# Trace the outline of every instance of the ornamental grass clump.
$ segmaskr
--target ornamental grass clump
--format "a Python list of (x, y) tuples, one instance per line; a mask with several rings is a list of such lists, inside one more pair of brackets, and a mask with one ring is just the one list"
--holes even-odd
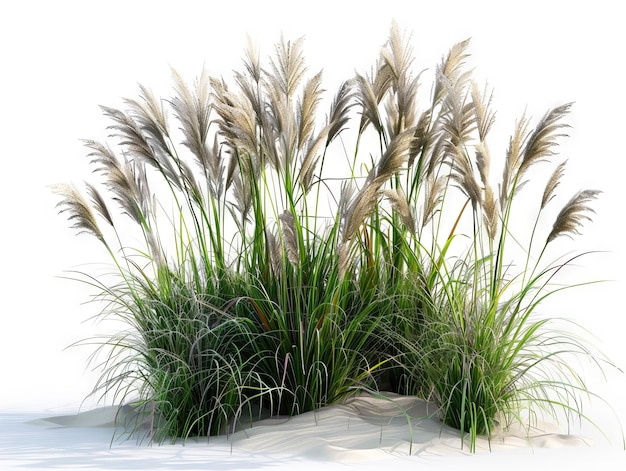
[[(86, 185), (87, 198), (69, 184), (54, 187), (62, 199), (59, 205), (79, 231), (92, 234), (106, 247), (119, 273), (119, 283), (109, 285), (91, 276), (86, 277), (106, 304), (103, 315), (127, 322), (130, 330), (104, 341), (103, 380), (97, 385), (99, 391), (128, 399), (135, 392), (160, 429), (152, 431), (158, 438), (223, 433), (246, 413), (293, 414), (315, 409), (354, 393), (354, 387), (363, 384), (374, 388), (372, 376), (383, 340), (375, 327), (384, 321), (385, 309), (373, 291), (358, 290), (351, 267), (340, 268), (338, 246), (340, 221), (332, 210), (323, 215), (319, 207), (332, 201), (320, 173), (327, 149), (344, 128), (350, 108), (354, 106), (350, 84), (343, 85), (331, 104), (327, 120), (318, 131), (315, 127), (322, 90), (320, 73), (305, 81), (302, 41), (279, 43), (267, 69), (262, 68), (254, 48), (248, 49), (243, 72), (236, 73), (233, 84), (203, 74), (191, 88), (174, 72), (174, 97), (161, 101), (143, 86), (138, 100), (125, 100), (126, 110), (102, 107), (104, 113), (111, 121), (109, 143), (86, 141), (90, 160), (100, 181)], [(126, 240), (143, 242), (143, 246), (132, 248)]]
[[(432, 104), (419, 118), (413, 144), (418, 151), (407, 164), (405, 176), (392, 182), (398, 192), (409, 196), (408, 207), (422, 209), (417, 228), (394, 222), (393, 215), (385, 213), (392, 231), (403, 229), (386, 258), (403, 263), (403, 269), (393, 271), (410, 277), (420, 295), (413, 314), (399, 314), (411, 328), (397, 332), (403, 374), (410, 382), (406, 391), (434, 400), (444, 423), (469, 434), (472, 451), (478, 435), (491, 436), (498, 424), (505, 426), (518, 419), (522, 409), (539, 409), (581, 416), (579, 396), (588, 393), (583, 379), (568, 363), (571, 354), (593, 357), (589, 348), (572, 334), (550, 328), (551, 320), (534, 315), (542, 301), (566, 288), (555, 284), (557, 274), (580, 255), (544, 262), (546, 250), (561, 236), (574, 236), (593, 211), (590, 205), (600, 192), (596, 190), (582, 190), (572, 197), (556, 215), (548, 209), (566, 166), (554, 151), (567, 126), (563, 120), (572, 105), (568, 104), (551, 109), (532, 129), (525, 116), (518, 122), (505, 154), (502, 176), (495, 191), (489, 173), (492, 162), (487, 140), (495, 115), (490, 108), (490, 100), (464, 70), (467, 41), (454, 46), (437, 69)], [(537, 208), (534, 224), (514, 225), (514, 203)], [(532, 172), (534, 181), (543, 177), (540, 166), (554, 168), (544, 176), (540, 195), (522, 195)], [(541, 233), (546, 221), (552, 222), (552, 229)], [(382, 140), (386, 134), (378, 130)]]
[[(554, 153), (570, 104), (553, 109), (532, 129), (526, 117), (518, 122), (503, 161), (503, 176), (494, 187), (489, 171), (492, 164), (487, 138), (494, 121), (490, 96), (472, 81), (466, 66), (468, 41), (455, 45), (436, 68), (431, 96), (424, 99), (409, 44), (395, 24), (374, 68), (342, 83), (323, 114), (322, 74), (307, 75), (301, 41), (280, 40), (266, 64), (250, 44), (241, 69), (229, 80), (201, 74), (191, 87), (174, 71), (174, 93), (169, 99), (158, 99), (142, 85), (138, 99), (125, 99), (123, 109), (101, 107), (110, 124), (108, 142), (85, 141), (95, 178), (82, 191), (71, 185), (56, 185), (60, 208), (77, 230), (97, 237), (113, 260), (115, 281), (83, 273), (105, 304), (102, 315), (123, 322), (128, 329), (100, 341), (102, 377), (95, 390), (123, 402), (131, 400), (149, 421), (153, 440), (225, 433), (261, 415), (297, 414), (335, 403), (360, 391), (385, 390), (422, 396), (435, 402), (443, 422), (469, 434), (472, 449), (477, 435), (491, 435), (502, 420), (520, 419), (521, 408), (537, 405), (579, 412), (576, 394), (586, 388), (560, 355), (572, 351), (586, 355), (589, 351), (565, 332), (559, 337), (547, 328), (549, 320), (535, 315), (542, 300), (562, 289), (549, 287), (554, 278), (573, 258), (544, 264), (544, 254), (561, 236), (577, 234), (599, 192), (586, 189), (575, 195), (556, 215), (549, 209), (566, 164)], [(530, 174), (552, 164), (541, 197), (526, 196), (539, 207), (529, 240), (514, 233), (514, 207)], [(554, 221), (552, 230), (543, 235), (545, 219)], [(521, 251), (517, 240), (529, 241)]]

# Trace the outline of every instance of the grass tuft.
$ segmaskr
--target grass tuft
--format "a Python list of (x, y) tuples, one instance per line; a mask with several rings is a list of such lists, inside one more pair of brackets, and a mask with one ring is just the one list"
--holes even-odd
[[(322, 72), (308, 76), (302, 40), (280, 40), (266, 63), (250, 41), (241, 71), (235, 71), (230, 81), (203, 73), (190, 85), (174, 70), (172, 97), (160, 99), (142, 85), (137, 99), (124, 99), (124, 109), (101, 107), (110, 122), (107, 142), (84, 141), (96, 181), (85, 185), (86, 197), (73, 185), (57, 185), (58, 206), (76, 231), (94, 236), (107, 248), (115, 269), (114, 281), (85, 273), (78, 277), (92, 286), (104, 307), (101, 317), (121, 321), (128, 329), (95, 342), (102, 376), (94, 391), (122, 404), (131, 402), (139, 412), (135, 432), (147, 423), (151, 441), (229, 433), (242, 423), (266, 415), (297, 414), (338, 402), (360, 391), (376, 394), (384, 390), (432, 399), (443, 422), (467, 434), (471, 451), (479, 435), (493, 436), (501, 427), (521, 419), (524, 408), (583, 417), (580, 397), (589, 391), (568, 360), (572, 355), (589, 357), (600, 367), (605, 364), (574, 334), (554, 328), (552, 319), (540, 311), (546, 299), (564, 291), (557, 278), (578, 256), (545, 262), (546, 248), (561, 236), (575, 236), (590, 218), (599, 190), (581, 189), (552, 220), (550, 207), (566, 169), (556, 152), (571, 104), (553, 108), (534, 126), (525, 115), (517, 122), (501, 163), (487, 143), (495, 120), (491, 91), (475, 84), (467, 67), (469, 40), (454, 45), (437, 66), (430, 98), (421, 103), (420, 76), (413, 73), (413, 52), (406, 37), (395, 23), (372, 69), (342, 82), (323, 114)], [(518, 199), (537, 209), (534, 222), (517, 224)], [(530, 178), (545, 182), (541, 195), (521, 191)], [(337, 175), (335, 163), (346, 158), (348, 175)], [(500, 181), (494, 181), (489, 169), (502, 163)]]

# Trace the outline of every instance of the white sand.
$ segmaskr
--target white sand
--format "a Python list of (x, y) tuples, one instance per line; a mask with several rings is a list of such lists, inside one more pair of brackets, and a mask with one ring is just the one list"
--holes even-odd
[[(551, 424), (539, 424), (531, 430), (529, 439), (521, 428), (501, 433), (489, 443), (485, 438), (479, 438), (475, 455), (462, 446), (459, 432), (441, 425), (425, 402), (409, 397), (393, 397), (394, 401), (361, 396), (343, 405), (335, 405), (288, 419), (269, 419), (258, 422), (251, 428), (226, 436), (189, 440), (185, 443), (156, 445), (120, 438), (120, 431), (113, 426), (117, 407), (105, 407), (74, 414), (18, 413), (0, 414), (0, 470), (82, 469), (99, 470), (144, 470), (325, 469), (448, 469), (473, 468), (488, 469), (584, 469), (626, 470), (626, 453), (616, 445), (594, 443), (579, 436), (563, 434)], [(410, 424), (400, 408), (406, 410), (411, 417)]]

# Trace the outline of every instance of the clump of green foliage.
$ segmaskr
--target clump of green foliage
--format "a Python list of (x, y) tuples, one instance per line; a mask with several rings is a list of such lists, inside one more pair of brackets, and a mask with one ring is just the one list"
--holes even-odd
[[(535, 315), (540, 302), (563, 288), (551, 288), (554, 277), (572, 260), (543, 263), (544, 253), (562, 236), (576, 235), (599, 192), (585, 189), (572, 197), (558, 212), (550, 210), (565, 164), (554, 151), (563, 135), (569, 104), (552, 109), (533, 127), (525, 117), (519, 120), (504, 154), (502, 175), (495, 186), (490, 175), (492, 160), (487, 138), (494, 121), (490, 95), (473, 81), (466, 67), (468, 40), (455, 45), (436, 67), (432, 93), (423, 105), (409, 42), (394, 25), (373, 69), (341, 83), (325, 114), (319, 109), (323, 101), (322, 74), (307, 75), (301, 41), (280, 41), (266, 65), (253, 45), (247, 49), (242, 69), (229, 81), (203, 74), (190, 86), (174, 72), (174, 93), (169, 99), (158, 99), (142, 85), (139, 98), (125, 100), (123, 109), (101, 107), (110, 122), (108, 142), (85, 141), (97, 181), (87, 184), (84, 192), (71, 185), (56, 185), (60, 209), (79, 231), (95, 236), (109, 253), (116, 269), (116, 282), (85, 276), (106, 303), (102, 315), (123, 321), (129, 329), (101, 342), (106, 358), (97, 391), (114, 394), (121, 402), (138, 395), (137, 405), (152, 418), (152, 437), (159, 439), (226, 433), (242, 420), (263, 414), (297, 414), (340, 401), (361, 390), (387, 390), (429, 398), (438, 406), (443, 422), (469, 434), (472, 449), (477, 435), (492, 435), (498, 422), (518, 418), (523, 407), (580, 412), (576, 396), (587, 388), (564, 358), (568, 353), (590, 354), (573, 336), (549, 329), (549, 320)], [(514, 234), (514, 203), (523, 197), (538, 206), (530, 237)], [(534, 181), (543, 181), (539, 195), (522, 193), (531, 173)], [(546, 219), (554, 225), (544, 233)], [(518, 241), (528, 240), (521, 252)]]

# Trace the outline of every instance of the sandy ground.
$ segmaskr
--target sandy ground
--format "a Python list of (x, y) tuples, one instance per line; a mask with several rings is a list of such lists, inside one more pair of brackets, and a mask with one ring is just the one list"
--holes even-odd
[[(475, 455), (468, 452), (467, 444), (463, 447), (459, 432), (440, 425), (426, 402), (408, 397), (392, 397), (393, 401), (369, 397), (360, 397), (342, 405), (335, 405), (288, 419), (269, 419), (255, 423), (252, 427), (227, 436), (188, 440), (184, 443), (150, 444), (148, 440), (127, 439), (114, 424), (117, 407), (104, 407), (81, 412), (52, 415), (46, 411), (0, 413), (0, 470), (83, 469), (96, 470), (170, 470), (323, 469), (488, 469), (583, 469), (626, 470), (626, 452), (617, 446), (606, 443), (595, 443), (581, 436), (565, 434), (552, 425), (543, 423), (531, 428), (529, 439), (521, 427), (502, 432), (490, 441), (480, 437)], [(408, 412), (410, 418), (400, 412), (400, 408)]]

